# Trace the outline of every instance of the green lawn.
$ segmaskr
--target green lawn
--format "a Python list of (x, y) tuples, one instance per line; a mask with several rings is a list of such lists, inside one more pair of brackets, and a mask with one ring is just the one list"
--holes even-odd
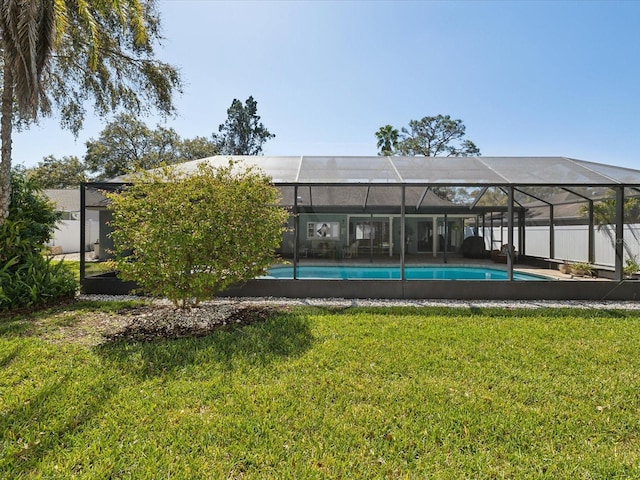
[(292, 309), (261, 323), (219, 331), (205, 337), (144, 343), (113, 342), (91, 347), (62, 341), (50, 333), (98, 310), (117, 313), (121, 305), (83, 303), (62, 318), (51, 311), (29, 319), (17, 316), (0, 319), (0, 478), (133, 478), (137, 479), (248, 478), (410, 478), (461, 479), (506, 478), (593, 479), (640, 478), (640, 313), (598, 310), (373, 309), (369, 310)]
[[(91, 276), (113, 271), (113, 267), (109, 263), (105, 262), (85, 262), (85, 276)], [(63, 262), (74, 274), (79, 283), (80, 277), (80, 261), (72, 260), (63, 260)]]

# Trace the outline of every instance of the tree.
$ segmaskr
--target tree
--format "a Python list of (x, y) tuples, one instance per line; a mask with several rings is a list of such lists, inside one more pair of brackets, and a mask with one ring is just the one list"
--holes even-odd
[(153, 130), (140, 120), (129, 114), (120, 114), (102, 130), (97, 140), (91, 139), (86, 143), (87, 151), (84, 158), (87, 169), (93, 173), (97, 173), (97, 180), (103, 180), (122, 175), (134, 169), (147, 169), (215, 155), (217, 151), (215, 143), (203, 137), (182, 140), (174, 129), (158, 126)]
[[(390, 125), (382, 126), (376, 133), (380, 155), (431, 156), (473, 156), (480, 155), (480, 151), (472, 141), (464, 139), (466, 128), (461, 120), (454, 120), (448, 115), (439, 115), (435, 116), (424, 117), (420, 120), (410, 120), (409, 129), (402, 127), (400, 133)], [(445, 200), (462, 202), (470, 196), (464, 187), (456, 189), (452, 187), (439, 187), (433, 186), (432, 191)]]
[(178, 147), (176, 154), (180, 162), (181, 162), (209, 157), (218, 154), (218, 149), (214, 141), (205, 137), (198, 136), (190, 139), (184, 139)]
[[(615, 247), (616, 200), (612, 199), (597, 201), (593, 203), (593, 219), (597, 229), (605, 234), (609, 239), (613, 247)], [(624, 202), (623, 211), (623, 221), (625, 224), (636, 223), (640, 223), (640, 200), (637, 198), (626, 198)], [(589, 212), (588, 205), (583, 205), (578, 209), (578, 214), (584, 216), (588, 216)], [(633, 254), (627, 242), (625, 242), (623, 246), (633, 260)], [(632, 230), (632, 234), (636, 236), (635, 232)]]
[(147, 293), (169, 298), (177, 307), (190, 307), (231, 285), (260, 275), (273, 263), (276, 249), (279, 245), (288, 213), (277, 205), (279, 193), (267, 177), (253, 168), (237, 172), (231, 161), (227, 167), (215, 168), (202, 163), (195, 174), (184, 176), (167, 166), (152, 172), (139, 171), (131, 186), (118, 193), (108, 194), (111, 202), (114, 247), (116, 252), (116, 265), (122, 279), (135, 281)]
[(404, 127), (401, 129), (400, 140), (397, 145), (397, 153), (401, 155), (414, 156), (480, 156), (480, 149), (470, 140), (464, 139), (466, 128), (460, 119), (454, 120), (448, 115), (438, 115), (430, 117), (425, 117), (420, 120), (410, 120), (408, 129)]
[[(616, 223), (616, 202), (613, 198), (594, 202), (593, 207), (594, 222), (600, 230)], [(640, 200), (637, 198), (626, 198), (624, 202), (624, 223), (640, 223)], [(578, 211), (581, 216), (587, 216), (589, 212), (588, 206), (583, 204)]]
[(275, 138), (260, 121), (260, 117), (257, 113), (257, 102), (250, 95), (243, 106), (240, 100), (234, 99), (230, 107), (227, 111), (228, 117), (225, 123), (219, 126), (219, 134), (212, 135), (221, 155), (259, 155), (265, 142), (271, 138)]
[(154, 107), (164, 114), (174, 113), (173, 93), (180, 88), (179, 75), (173, 67), (154, 59), (154, 46), (160, 39), (156, 0), (96, 0), (89, 3), (83, 0), (17, 0), (2, 2), (0, 9), (0, 44), (2, 52), (2, 97), (0, 135), (2, 146), (0, 165), (0, 223), (7, 217), (10, 199), (11, 139), (14, 120), (36, 121), (39, 115), (49, 115), (54, 104), (60, 112), (61, 124), (77, 135), (86, 114), (85, 103), (92, 98), (95, 111), (101, 116), (120, 108), (134, 112), (145, 112)]
[(379, 129), (376, 133), (377, 142), (377, 146), (379, 150), (379, 155), (388, 156), (394, 155), (397, 147), (399, 136), (399, 131), (392, 126), (388, 124)]
[(59, 160), (51, 154), (39, 162), (37, 166), (26, 170), (26, 174), (28, 178), (36, 182), (41, 188), (48, 189), (59, 189), (79, 187), (80, 184), (89, 180), (85, 170), (84, 164), (75, 156), (66, 156)]
[(174, 152), (180, 140), (178, 135), (174, 130), (160, 127), (153, 131), (144, 123), (132, 115), (128, 114), (120, 114), (105, 126), (97, 140), (91, 139), (86, 142), (87, 150), (84, 159), (88, 172), (97, 173), (96, 180), (103, 180), (115, 177), (136, 168), (147, 169), (156, 167), (164, 163), (169, 164), (174, 163)]

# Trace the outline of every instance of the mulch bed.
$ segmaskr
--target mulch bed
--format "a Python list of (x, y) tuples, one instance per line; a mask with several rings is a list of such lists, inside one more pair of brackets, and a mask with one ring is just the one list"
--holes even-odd
[(128, 310), (125, 316), (128, 321), (118, 330), (104, 336), (109, 341), (125, 339), (136, 341), (153, 341), (159, 339), (169, 339), (204, 336), (218, 329), (233, 326), (247, 325), (268, 319), (277, 310), (272, 307), (221, 305), (201, 305), (188, 309), (178, 309), (172, 306), (149, 305)]

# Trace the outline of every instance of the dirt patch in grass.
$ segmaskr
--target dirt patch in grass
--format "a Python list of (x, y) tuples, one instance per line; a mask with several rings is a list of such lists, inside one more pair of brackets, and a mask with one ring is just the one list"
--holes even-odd
[(33, 321), (28, 333), (50, 342), (64, 344), (76, 344), (91, 346), (119, 340), (145, 342), (165, 339), (204, 336), (218, 329), (251, 324), (265, 320), (277, 312), (276, 308), (268, 306), (242, 306), (230, 304), (203, 304), (193, 308), (184, 310), (167, 305), (157, 305), (153, 304), (123, 309), (117, 312), (111, 312), (79, 310), (65, 310), (53, 312), (49, 315), (45, 315)]

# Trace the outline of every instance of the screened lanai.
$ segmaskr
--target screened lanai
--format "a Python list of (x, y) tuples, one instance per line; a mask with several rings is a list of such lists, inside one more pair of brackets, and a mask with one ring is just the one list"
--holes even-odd
[[(526, 290), (506, 284), (518, 284), (518, 270), (542, 266), (552, 270), (563, 262), (573, 260), (591, 264), (612, 282), (626, 282), (623, 271), (626, 262), (640, 252), (635, 223), (636, 200), (640, 193), (640, 171), (562, 157), (342, 157), (292, 156), (278, 157), (218, 156), (179, 164), (175, 167), (185, 172), (194, 171), (202, 161), (215, 166), (227, 165), (231, 158), (239, 168), (256, 166), (269, 176), (281, 192), (281, 204), (290, 214), (278, 254), (291, 273), (286, 282), (261, 279), (249, 283), (270, 289), (279, 284), (283, 293), (314, 290), (323, 292), (338, 288), (356, 292), (358, 288), (386, 293), (392, 296), (440, 296), (447, 291), (431, 282), (412, 281), (406, 274), (407, 266), (420, 265), (487, 264), (505, 271), (505, 281), (489, 287), (460, 282), (459, 298), (485, 296), (499, 287), (510, 298), (509, 290)], [(105, 274), (98, 264), (109, 257), (109, 213), (102, 191), (121, 188), (123, 178), (105, 183), (83, 185), (84, 209), (100, 210), (100, 225), (85, 225), (80, 243), (90, 250), (81, 263), (83, 285), (90, 290)], [(393, 286), (339, 282), (306, 281), (304, 287), (288, 282), (301, 280), (300, 269), (312, 265), (381, 265), (398, 267)], [(582, 227), (568, 236), (563, 229), (569, 210), (572, 224)], [(541, 275), (540, 282), (527, 283), (531, 290), (534, 283), (558, 282), (557, 277)], [(609, 234), (600, 248), (598, 237), (605, 226)], [(537, 287), (541, 297), (548, 296), (541, 287)], [(576, 295), (566, 286), (568, 298)], [(628, 286), (621, 291), (636, 292)], [(604, 220), (603, 211), (611, 212)], [(532, 294), (516, 293), (520, 297)]]

